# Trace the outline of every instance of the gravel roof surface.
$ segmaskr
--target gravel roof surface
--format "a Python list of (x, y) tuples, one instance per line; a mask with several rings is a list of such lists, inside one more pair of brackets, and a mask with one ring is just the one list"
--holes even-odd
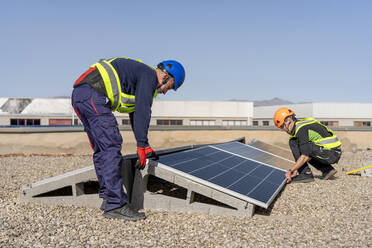
[[(338, 172), (334, 180), (323, 181), (317, 178), (313, 183), (287, 185), (274, 203), (268, 210), (258, 209), (253, 218), (161, 211), (146, 211), (147, 218), (143, 221), (133, 222), (105, 219), (99, 209), (78, 207), (46, 206), (36, 203), (25, 203), (20, 201), (19, 195), (22, 185), (35, 182), (46, 178), (91, 165), (92, 161), (90, 156), (31, 156), (17, 155), (0, 157), (0, 247), (372, 247), (372, 178), (355, 175), (346, 175), (345, 171), (360, 168), (364, 159), (362, 152), (350, 153), (345, 152), (337, 167)], [(320, 175), (314, 168), (314, 175)]]

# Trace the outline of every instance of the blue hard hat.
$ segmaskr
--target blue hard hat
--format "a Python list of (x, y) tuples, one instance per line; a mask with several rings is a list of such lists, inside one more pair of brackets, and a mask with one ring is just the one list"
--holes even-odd
[(174, 60), (165, 60), (167, 61), (162, 61), (162, 62), (158, 64), (158, 68), (164, 70), (171, 76), (174, 78), (174, 90), (177, 90), (183, 83), (185, 79), (185, 71), (183, 66), (178, 62)]

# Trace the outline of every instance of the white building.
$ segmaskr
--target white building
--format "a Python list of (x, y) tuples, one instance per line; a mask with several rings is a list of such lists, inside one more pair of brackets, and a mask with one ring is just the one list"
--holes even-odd
[(202, 126), (246, 126), (251, 124), (253, 117), (253, 102), (221, 101), (155, 101), (153, 105), (152, 112), (153, 119), (151, 124), (156, 125), (163, 124), (167, 124), (168, 121), (176, 120), (183, 125)]
[[(253, 107), (253, 102), (229, 101), (171, 101), (155, 100), (152, 109), (152, 116), (150, 125), (187, 126), (273, 126), (273, 116), (276, 110), (281, 107), (288, 107), (295, 111), (298, 118), (313, 117), (329, 126), (349, 127), (356, 126), (371, 126), (372, 120), (372, 103), (329, 103), (321, 102), (297, 104)], [(72, 107), (70, 98), (0, 98), (0, 126), (19, 125), (76, 125), (81, 124)], [(128, 114), (122, 114), (115, 112), (119, 125), (129, 125), (129, 118)]]
[[(152, 109), (152, 116), (150, 125), (173, 125), (177, 126), (181, 125), (188, 126), (246, 126), (251, 125), (253, 117), (253, 102), (217, 101), (165, 101), (155, 100)], [(0, 98), (0, 126), (17, 125), (76, 125), (81, 123), (76, 115), (71, 105), (71, 99), (67, 98)], [(115, 112), (119, 125), (129, 125), (129, 118), (128, 114), (122, 114)]]
[(310, 103), (284, 105), (266, 106), (254, 107), (254, 116), (252, 124), (254, 126), (274, 126), (273, 120), (273, 116), (276, 110), (281, 107), (288, 107), (294, 111), (298, 119), (308, 117), (312, 117), (329, 126), (349, 127), (352, 126), (371, 126), (372, 118), (372, 103), (367, 103), (325, 102), (316, 102)]

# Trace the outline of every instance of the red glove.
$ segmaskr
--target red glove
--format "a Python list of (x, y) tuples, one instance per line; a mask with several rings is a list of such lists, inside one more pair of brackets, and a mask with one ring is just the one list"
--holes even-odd
[(137, 147), (137, 151), (138, 159), (136, 164), (136, 168), (141, 170), (145, 168), (146, 164), (146, 158), (152, 158), (156, 160), (159, 158), (151, 147), (150, 146), (145, 148), (141, 147)]

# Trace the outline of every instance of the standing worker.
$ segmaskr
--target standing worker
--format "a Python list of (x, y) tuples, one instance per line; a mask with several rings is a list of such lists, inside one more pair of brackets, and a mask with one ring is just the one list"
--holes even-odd
[(298, 121), (294, 112), (288, 108), (279, 108), (274, 115), (274, 124), (282, 130), (287, 132), (290, 136), (289, 145), (296, 162), (295, 164), (286, 174), (287, 183), (291, 182), (308, 182), (315, 181), (311, 170), (307, 163), (308, 162), (317, 169), (322, 172), (322, 179), (327, 180), (333, 177), (337, 172), (331, 164), (337, 163), (341, 156), (341, 143), (333, 131), (313, 118), (306, 118)]
[(133, 209), (129, 206), (127, 196), (123, 190), (123, 182), (120, 171), (122, 156), (121, 151), (122, 139), (116, 119), (112, 112), (129, 113), (131, 126), (136, 139), (138, 160), (136, 167), (143, 170), (146, 165), (146, 157), (156, 156), (148, 141), (148, 132), (151, 115), (151, 109), (153, 101), (157, 93), (166, 94), (169, 89), (177, 90), (183, 84), (185, 77), (185, 70), (179, 62), (172, 60), (164, 61), (158, 64), (156, 69), (143, 63), (139, 60), (135, 60), (128, 58), (114, 58), (107, 60), (101, 60), (92, 66), (78, 78), (73, 87), (72, 98), (72, 106), (83, 124), (93, 150), (93, 161), (99, 184), (99, 197), (103, 199), (101, 208), (104, 209), (103, 217), (112, 218), (130, 220), (139, 220), (145, 218), (145, 214)]

